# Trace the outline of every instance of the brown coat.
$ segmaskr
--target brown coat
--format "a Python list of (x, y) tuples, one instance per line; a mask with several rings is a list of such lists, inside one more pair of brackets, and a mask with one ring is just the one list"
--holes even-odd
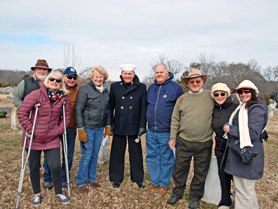
[(67, 127), (67, 129), (70, 128), (74, 128), (72, 129), (76, 128), (76, 123), (75, 119), (74, 110), (76, 99), (77, 94), (79, 89), (77, 86), (73, 86), (75, 87), (71, 88), (71, 90), (69, 94), (69, 96), (71, 103), (71, 118), (69, 123)]

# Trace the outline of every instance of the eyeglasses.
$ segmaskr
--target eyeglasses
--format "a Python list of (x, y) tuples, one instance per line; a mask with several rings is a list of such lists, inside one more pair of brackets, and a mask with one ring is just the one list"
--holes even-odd
[(52, 77), (50, 77), (49, 80), (53, 82), (54, 80), (58, 83), (61, 83), (63, 81), (60, 79), (56, 79)]
[(78, 76), (67, 76), (66, 75), (67, 79), (71, 80), (72, 79), (76, 80)]
[(248, 93), (251, 93), (251, 90), (249, 89), (240, 89), (239, 91), (238, 89), (238, 94), (241, 94), (246, 93), (244, 94)]
[(226, 95), (226, 93), (222, 93), (218, 94), (220, 93), (215, 93), (214, 95), (215, 97), (219, 97), (221, 94), (222, 97)]
[(193, 85), (194, 83), (199, 84), (200, 84), (202, 80), (192, 80), (188, 81), (188, 83)]

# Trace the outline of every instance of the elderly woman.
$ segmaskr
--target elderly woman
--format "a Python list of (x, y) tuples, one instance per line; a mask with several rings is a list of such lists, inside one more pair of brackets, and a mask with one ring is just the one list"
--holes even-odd
[[(268, 116), (267, 114), (268, 110), (266, 103), (259, 95), (259, 90), (250, 80), (245, 80), (239, 84), (235, 91), (240, 104), (232, 114), (229, 120), (229, 125), (224, 126), (224, 130), (228, 135), (228, 144), (224, 156), (224, 168), (225, 172), (233, 176), (235, 191), (235, 208), (250, 208), (254, 209), (258, 208), (255, 187), (256, 180), (263, 177), (264, 162), (263, 133), (264, 128), (267, 124)], [(253, 158), (249, 164), (245, 164), (237, 154), (230, 148), (236, 140), (239, 140), (240, 148), (249, 147), (253, 147), (254, 151), (257, 152), (257, 156)]]
[(212, 121), (213, 129), (215, 133), (215, 142), (216, 140), (215, 149), (215, 154), (217, 159), (218, 169), (219, 167), (218, 174), (220, 179), (221, 189), (221, 199), (218, 205), (218, 208), (225, 209), (230, 207), (232, 203), (230, 196), (231, 186), (232, 175), (225, 173), (223, 167), (221, 167), (222, 158), (226, 147), (227, 139), (223, 138), (224, 133), (223, 126), (228, 123), (231, 113), (236, 109), (237, 105), (232, 100), (231, 96), (231, 92), (228, 86), (224, 83), (217, 83), (212, 86), (211, 95), (214, 100), (214, 108)]
[(88, 190), (86, 187), (86, 179), (88, 178), (89, 185), (93, 188), (100, 188), (101, 186), (96, 182), (97, 164), (98, 155), (100, 147), (103, 137), (104, 127), (105, 129), (105, 135), (110, 136), (111, 130), (110, 123), (109, 110), (110, 112), (109, 103), (109, 93), (105, 81), (108, 77), (107, 71), (101, 66), (96, 66), (91, 70), (89, 75), (91, 79), (89, 83), (81, 87), (78, 92), (75, 107), (75, 114), (79, 137), (82, 155), (79, 166), (78, 174), (77, 179), (77, 184), (80, 193), (88, 194)]
[[(29, 160), (30, 175), (33, 189), (35, 195), (32, 201), (32, 206), (38, 206), (41, 202), (40, 177), (40, 170), (41, 152), (44, 151), (51, 173), (55, 190), (56, 196), (63, 204), (69, 203), (69, 199), (64, 195), (62, 193), (62, 175), (60, 157), (60, 140), (59, 136), (64, 133), (64, 124), (61, 118), (61, 113), (64, 100), (65, 102), (66, 124), (68, 124), (70, 120), (71, 108), (71, 104), (67, 94), (68, 92), (65, 87), (62, 74), (58, 71), (52, 71), (40, 84), (40, 89), (34, 91), (25, 97), (23, 102), (18, 112), (18, 119), (24, 129), (23, 141), (25, 137), (25, 133), (31, 134), (35, 115), (34, 106), (40, 102), (41, 106), (38, 111), (33, 141), (32, 142)], [(29, 147), (30, 138), (27, 138), (26, 148)], [(29, 119), (30, 112), (32, 112), (30, 117)]]

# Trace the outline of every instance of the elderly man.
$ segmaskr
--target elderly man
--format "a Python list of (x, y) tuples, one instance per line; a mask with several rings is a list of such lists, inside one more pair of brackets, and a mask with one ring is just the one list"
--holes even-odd
[[(68, 158), (68, 166), (69, 172), (71, 169), (73, 160), (75, 144), (76, 134), (76, 125), (74, 112), (74, 108), (76, 100), (77, 93), (79, 88), (77, 86), (77, 81), (78, 75), (76, 70), (72, 67), (69, 67), (65, 69), (63, 78), (66, 86), (67, 90), (69, 90), (69, 96), (71, 103), (71, 117), (70, 122), (67, 127), (67, 136)], [(45, 160), (43, 165), (45, 170), (43, 177), (44, 181), (44, 188), (48, 189), (52, 188), (52, 182), (50, 170), (49, 170), (46, 159)], [(66, 169), (64, 156), (63, 154), (62, 172), (63, 176), (62, 181), (62, 187), (67, 189)]]
[(124, 160), (127, 141), (128, 141), (131, 177), (132, 181), (137, 183), (139, 188), (144, 188), (143, 177), (144, 176), (142, 150), (140, 138), (146, 131), (146, 111), (147, 103), (146, 105), (147, 95), (145, 84), (139, 82), (139, 79), (134, 72), (136, 65), (126, 64), (120, 66), (121, 70), (121, 81), (113, 83), (110, 88), (110, 109), (111, 123), (113, 138), (110, 157), (109, 172), (110, 179), (113, 183), (113, 188), (119, 188), (124, 176)]
[(175, 182), (175, 186), (173, 190), (172, 196), (168, 199), (167, 203), (172, 205), (182, 198), (184, 192), (189, 171), (192, 157), (194, 158), (194, 175), (190, 187), (190, 199), (189, 208), (197, 209), (199, 202), (204, 193), (204, 186), (210, 163), (212, 148), (212, 136), (213, 132), (212, 127), (212, 116), (214, 105), (214, 103), (209, 91), (202, 89), (203, 85), (207, 79), (207, 75), (201, 74), (200, 69), (193, 69), (189, 72), (188, 77), (183, 78), (183, 80), (190, 88), (189, 92), (179, 97), (175, 105), (172, 116), (169, 146), (172, 150), (175, 146), (177, 137), (176, 155), (176, 159), (173, 174), (173, 178)]
[(34, 90), (41, 88), (39, 82), (44, 79), (46, 78), (46, 77), (52, 69), (50, 68), (49, 67), (47, 62), (43, 59), (38, 59), (34, 67), (31, 67), (31, 70), (35, 71), (34, 72), (33, 76), (31, 77), (26, 78), (20, 82), (15, 90), (14, 89), (13, 96), (13, 104), (17, 107), (15, 108), (19, 109), (25, 97)]
[(147, 113), (148, 129), (146, 137), (146, 148), (147, 152), (146, 161), (150, 178), (150, 183), (147, 187), (148, 190), (152, 190), (157, 187), (159, 187), (159, 194), (164, 195), (167, 193), (168, 183), (171, 179), (174, 165), (175, 159), (173, 152), (169, 147), (168, 144), (170, 137), (170, 128), (172, 112), (174, 108), (176, 101), (184, 92), (183, 88), (177, 83), (173, 81), (172, 82), (173, 76), (172, 72), (168, 72), (164, 64), (160, 64), (155, 67), (155, 79), (154, 83), (150, 86), (148, 90), (147, 101)]

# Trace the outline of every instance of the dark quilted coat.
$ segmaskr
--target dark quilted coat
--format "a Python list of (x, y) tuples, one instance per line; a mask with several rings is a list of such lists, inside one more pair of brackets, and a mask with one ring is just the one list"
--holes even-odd
[[(62, 113), (62, 107), (64, 100), (66, 103), (65, 107), (66, 123), (67, 126), (69, 122), (71, 114), (71, 103), (69, 98), (67, 95), (63, 95), (51, 106), (47, 93), (46, 87), (43, 85), (42, 81), (41, 84), (40, 89), (34, 91), (27, 95), (24, 100), (18, 112), (18, 118), (24, 130), (22, 145), (23, 146), (25, 136), (25, 132), (31, 133), (32, 131), (33, 123), (35, 115), (35, 110), (34, 106), (40, 102), (41, 106), (38, 111), (37, 118), (31, 150), (46, 150), (60, 147), (60, 140), (59, 136), (64, 132), (64, 128), (63, 119), (61, 119)], [(29, 137), (26, 144), (26, 148), (30, 147), (29, 146)], [(31, 119), (29, 119), (29, 115), (32, 110)]]

